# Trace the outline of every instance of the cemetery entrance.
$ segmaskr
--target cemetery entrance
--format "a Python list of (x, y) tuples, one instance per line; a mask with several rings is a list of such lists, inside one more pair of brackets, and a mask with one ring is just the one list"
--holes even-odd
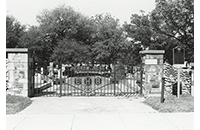
[(103, 64), (83, 64), (85, 63), (79, 64), (64, 64), (60, 67), (52, 63), (51, 62), (47, 69), (48, 73), (44, 73), (43, 67), (39, 68), (35, 66), (34, 90), (35, 96), (106, 96), (129, 95), (133, 95), (139, 92), (140, 79), (141, 73), (139, 66), (127, 66), (120, 64), (111, 65)]

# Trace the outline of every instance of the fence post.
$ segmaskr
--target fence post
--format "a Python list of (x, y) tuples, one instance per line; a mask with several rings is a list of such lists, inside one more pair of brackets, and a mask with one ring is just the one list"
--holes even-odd
[(142, 95), (143, 91), (142, 85), (143, 83), (142, 84), (143, 78), (143, 70), (141, 65), (141, 67), (140, 80), (141, 80), (140, 83), (140, 95)]
[(34, 56), (34, 52), (28, 51), (28, 97), (34, 97), (35, 95), (35, 67)]
[(180, 96), (180, 72), (181, 68), (179, 66), (178, 71), (178, 78), (177, 91), (177, 98), (181, 97)]
[(165, 99), (164, 98), (164, 89), (165, 83), (165, 79), (166, 78), (162, 77), (162, 81), (161, 92), (161, 103), (163, 103)]
[(191, 88), (190, 92), (191, 91), (190, 93), (193, 97), (194, 95), (194, 70), (191, 70)]
[(63, 96), (62, 95), (62, 81), (63, 83), (62, 78), (62, 61), (60, 64), (60, 93), (59, 97)]
[(113, 74), (114, 82), (114, 97), (116, 94), (116, 64), (114, 64), (114, 76)]

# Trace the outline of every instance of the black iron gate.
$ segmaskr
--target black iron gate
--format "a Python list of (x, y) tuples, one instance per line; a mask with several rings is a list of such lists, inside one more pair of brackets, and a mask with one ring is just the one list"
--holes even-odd
[(132, 66), (128, 68), (126, 65), (123, 69), (119, 69), (118, 64), (109, 66), (105, 64), (87, 64), (79, 65), (81, 64), (71, 65), (67, 65), (62, 65), (62, 69), (55, 65), (50, 65), (48, 68), (48, 73), (44, 75), (43, 68), (39, 68), (35, 69), (34, 80), (34, 90), (35, 96), (106, 96), (129, 95), (133, 95), (139, 93), (140, 89), (141, 74), (140, 67), (136, 66)]

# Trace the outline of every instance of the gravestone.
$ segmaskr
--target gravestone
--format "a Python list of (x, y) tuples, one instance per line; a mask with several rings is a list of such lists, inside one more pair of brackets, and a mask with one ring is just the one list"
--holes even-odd
[(143, 50), (145, 51), (140, 51), (141, 56), (143, 65), (143, 70), (144, 68), (143, 74), (145, 78), (144, 86), (144, 90), (147, 95), (150, 93), (160, 93), (161, 91), (162, 80), (163, 60), (163, 56), (165, 52), (164, 50)]

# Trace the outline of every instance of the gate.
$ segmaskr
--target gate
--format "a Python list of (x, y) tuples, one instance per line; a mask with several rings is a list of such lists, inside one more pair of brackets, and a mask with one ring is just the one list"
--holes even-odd
[(39, 68), (35, 69), (34, 80), (34, 90), (35, 96), (112, 96), (133, 95), (139, 93), (140, 89), (140, 85), (141, 75), (140, 67), (136, 66), (127, 68), (127, 67), (120, 68), (120, 65), (111, 65), (109, 66), (105, 64), (80, 64), (72, 65), (66, 64), (61, 67), (57, 67), (59, 66), (52, 63), (48, 67), (48, 73), (44, 74), (43, 68)]

